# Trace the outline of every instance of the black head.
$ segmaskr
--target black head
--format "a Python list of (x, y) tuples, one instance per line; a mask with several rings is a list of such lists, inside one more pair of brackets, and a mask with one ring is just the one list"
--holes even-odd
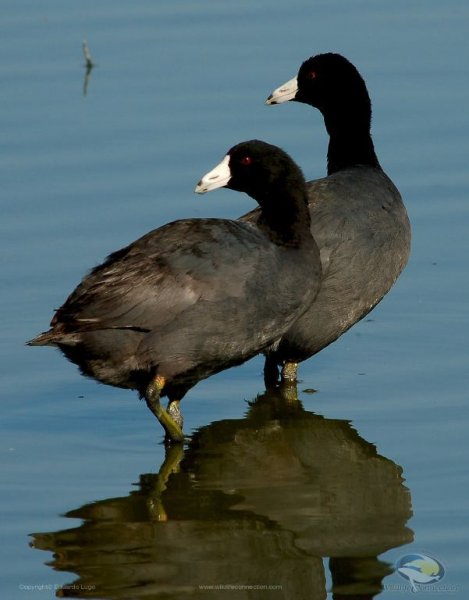
[(231, 178), (226, 187), (235, 190), (244, 192), (261, 202), (264, 197), (269, 196), (277, 190), (292, 186), (304, 187), (304, 180), (301, 170), (285, 151), (275, 146), (256, 139), (236, 145), (228, 151)]
[(204, 192), (221, 187), (225, 187), (246, 193), (258, 201), (262, 205), (266, 199), (281, 195), (283, 191), (297, 188), (304, 189), (304, 178), (300, 169), (287, 153), (278, 147), (259, 140), (251, 140), (238, 144), (230, 149), (221, 163), (203, 177), (196, 188), (196, 192)]
[(298, 90), (294, 98), (295, 101), (302, 102), (314, 106), (326, 114), (333, 106), (343, 106), (347, 104), (360, 102), (364, 106), (370, 105), (369, 96), (363, 79), (354, 65), (340, 54), (328, 53), (314, 56), (305, 61), (301, 66), (297, 76)]
[(326, 53), (311, 57), (302, 64), (296, 77), (274, 90), (267, 100), (267, 104), (280, 104), (290, 100), (308, 104), (320, 110), (323, 115), (327, 131), (330, 137), (328, 152), (328, 174), (348, 167), (361, 164), (379, 168), (379, 163), (375, 153), (370, 133), (371, 125), (371, 103), (365, 82), (353, 64), (338, 53)]
[(300, 169), (286, 152), (277, 147), (259, 140), (251, 140), (232, 147), (222, 161), (199, 181), (195, 191), (201, 193), (222, 187), (244, 192), (256, 200), (263, 210), (257, 224), (265, 229), (271, 238), (286, 243), (297, 244), (301, 238), (310, 237), (309, 226), (310, 219), (307, 203), (306, 187), (304, 177)]
[(369, 124), (371, 119), (371, 104), (365, 82), (353, 64), (338, 53), (326, 53), (311, 57), (302, 64), (296, 77), (290, 80), (275, 90), (267, 100), (267, 104), (279, 104), (290, 100), (305, 103), (319, 109), (323, 114), (327, 121), (340, 121), (347, 119), (351, 125), (358, 119), (360, 128)]

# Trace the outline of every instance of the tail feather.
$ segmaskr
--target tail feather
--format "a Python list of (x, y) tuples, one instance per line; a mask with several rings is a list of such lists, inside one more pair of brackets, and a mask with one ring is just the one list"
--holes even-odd
[(34, 338), (26, 342), (26, 345), (33, 346), (56, 345), (58, 341), (56, 333), (51, 329), (50, 331), (43, 332)]
[(26, 342), (27, 345), (32, 346), (44, 346), (48, 345), (52, 346), (67, 345), (75, 345), (80, 342), (81, 337), (79, 332), (66, 332), (53, 328), (40, 334), (34, 338)]
[(131, 325), (120, 325), (118, 326), (106, 325), (106, 323), (90, 323), (86, 320), (78, 320), (75, 322), (76, 330), (66, 331), (62, 326), (56, 326), (45, 332), (43, 332), (34, 338), (26, 342), (28, 346), (34, 346), (57, 345), (61, 344), (68, 345), (75, 345), (81, 341), (83, 333), (89, 332), (110, 331), (108, 330), (121, 331), (132, 331), (138, 333), (147, 333), (151, 331), (151, 328)]

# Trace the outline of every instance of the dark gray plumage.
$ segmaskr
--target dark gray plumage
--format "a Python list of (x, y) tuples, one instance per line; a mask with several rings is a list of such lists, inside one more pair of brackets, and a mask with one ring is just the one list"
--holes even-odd
[[(370, 133), (371, 119), (371, 104), (365, 83), (355, 67), (345, 57), (330, 53), (313, 57), (303, 63), (297, 77), (276, 89), (267, 100), (267, 104), (277, 104), (290, 100), (302, 102), (318, 108), (322, 112), (330, 139), (328, 151), (328, 177), (307, 183), (312, 233), (320, 249), (323, 273), (321, 288), (314, 303), (294, 324), (282, 338), (280, 343), (267, 352), (266, 377), (270, 382), (277, 380), (277, 366), (281, 366), (283, 379), (295, 379), (297, 363), (306, 360), (335, 340), (369, 312), (387, 293), (407, 263), (410, 251), (411, 229), (406, 210), (398, 190), (383, 171), (377, 158)], [(240, 219), (255, 222), (258, 212), (254, 211)]]
[[(313, 300), (319, 287), (321, 266), (318, 249), (310, 233), (304, 178), (300, 170), (286, 154), (275, 146), (254, 140), (234, 146), (219, 166), (202, 179), (196, 191), (202, 192), (221, 187), (243, 190), (257, 200), (261, 208), (257, 225), (222, 219), (192, 219), (173, 222), (149, 233), (125, 248), (110, 255), (104, 263), (91, 271), (71, 294), (52, 320), (51, 329), (30, 341), (30, 345), (55, 345), (86, 374), (106, 384), (138, 390), (164, 427), (169, 439), (182, 440), (181, 418), (178, 402), (198, 381), (226, 368), (242, 363), (276, 341)], [(159, 397), (167, 394), (170, 401), (168, 412), (160, 407)]]

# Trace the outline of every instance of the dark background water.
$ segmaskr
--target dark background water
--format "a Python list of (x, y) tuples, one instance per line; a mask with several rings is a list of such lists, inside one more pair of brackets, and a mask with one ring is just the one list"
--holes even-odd
[[(402, 556), (420, 551), (435, 557), (447, 567), (443, 580), (422, 590), (421, 597), (449, 594), (464, 597), (467, 589), (468, 489), (467, 475), (468, 383), (468, 196), (469, 7), (462, 1), (416, 3), (359, 1), (149, 2), (66, 3), (4, 0), (0, 24), (2, 216), (0, 242), (2, 301), (1, 538), (2, 593), (9, 598), (51, 597), (56, 587), (78, 581), (99, 597), (154, 597), (166, 590), (171, 598), (193, 593), (213, 597), (198, 585), (233, 584), (281, 585), (284, 597), (320, 597), (347, 572), (344, 590), (350, 591), (350, 573), (364, 572), (364, 593), (382, 580), (382, 597), (400, 598), (407, 583), (391, 567)], [(250, 198), (224, 190), (198, 198), (192, 193), (196, 182), (235, 142), (257, 137), (286, 148), (311, 179), (324, 175), (327, 140), (320, 115), (302, 104), (266, 108), (263, 103), (271, 90), (294, 75), (302, 59), (322, 51), (339, 51), (355, 63), (367, 81), (374, 107), (373, 134), (380, 161), (402, 192), (414, 228), (412, 260), (392, 291), (369, 317), (313, 359), (301, 365), (298, 391), (303, 409), (293, 415), (274, 398), (261, 399), (261, 408), (247, 405), (263, 392), (261, 358), (200, 383), (184, 400), (185, 430), (199, 432), (177, 474), (169, 478), (159, 470), (165, 458), (160, 429), (134, 393), (101, 386), (84, 378), (54, 350), (25, 347), (24, 342), (47, 327), (51, 314), (90, 267), (148, 230), (180, 217), (203, 216), (237, 217), (253, 207)], [(82, 41), (86, 36), (96, 67), (90, 74), (85, 96)], [(280, 597), (278, 591), (226, 591), (229, 597)], [(177, 466), (180, 457), (172, 457), (165, 467)], [(229, 556), (238, 557), (232, 570), (228, 569)]]

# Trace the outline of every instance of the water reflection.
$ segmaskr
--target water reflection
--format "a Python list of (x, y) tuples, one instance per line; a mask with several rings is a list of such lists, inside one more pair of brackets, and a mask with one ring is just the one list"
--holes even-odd
[(323, 557), (328, 557), (335, 598), (348, 597), (371, 598), (381, 590), (383, 577), (391, 572), (389, 566), (378, 559), (378, 555), (389, 549), (412, 541), (412, 531), (405, 525), (411, 514), (410, 493), (403, 484), (401, 467), (378, 454), (375, 447), (361, 438), (348, 422), (328, 419), (304, 410), (292, 389), (271, 391), (256, 398), (244, 419), (220, 421), (201, 428), (193, 437), (185, 453), (177, 446), (171, 447), (158, 474), (141, 474), (137, 489), (125, 497), (107, 499), (72, 510), (65, 516), (83, 519), (82, 526), (53, 533), (33, 534), (33, 547), (54, 552), (52, 567), (57, 570), (75, 572), (80, 578), (57, 593), (64, 596), (111, 598), (168, 597), (216, 597), (230, 585), (230, 599), (259, 597), (326, 598), (326, 586)]

